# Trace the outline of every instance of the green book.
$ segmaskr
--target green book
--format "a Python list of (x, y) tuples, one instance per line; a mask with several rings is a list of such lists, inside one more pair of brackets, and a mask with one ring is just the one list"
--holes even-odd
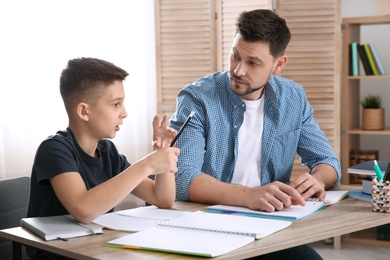
[(374, 62), (373, 56), (370, 49), (369, 44), (363, 44), (364, 48), (368, 58), (369, 62), (369, 64), (373, 72), (373, 75), (379, 75), (378, 72), (378, 71), (375, 65), (375, 60)]

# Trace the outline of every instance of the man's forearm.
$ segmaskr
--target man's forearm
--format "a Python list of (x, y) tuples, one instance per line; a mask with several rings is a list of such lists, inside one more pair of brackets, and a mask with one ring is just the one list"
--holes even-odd
[(222, 182), (218, 180), (213, 177), (206, 174), (201, 174), (195, 177), (190, 186), (190, 197), (191, 201), (203, 203), (214, 204), (224, 204), (240, 206), (246, 206), (247, 204), (248, 193), (250, 188), (244, 186)]
[(318, 181), (324, 185), (324, 189), (327, 190), (333, 187), (337, 182), (337, 173), (333, 167), (329, 165), (325, 164), (320, 164), (313, 168), (312, 174)]

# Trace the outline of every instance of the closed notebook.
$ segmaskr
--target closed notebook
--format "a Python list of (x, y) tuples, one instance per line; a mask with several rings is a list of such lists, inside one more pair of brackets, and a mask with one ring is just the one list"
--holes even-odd
[(68, 215), (63, 215), (59, 216), (40, 217), (26, 218), (22, 218), (20, 222), (22, 227), (24, 227), (28, 229), (36, 234), (46, 240), (64, 239), (83, 236), (101, 233), (103, 233), (102, 226), (97, 225), (92, 223), (90, 224), (83, 224), (76, 221), (72, 216)]
[(261, 239), (285, 228), (291, 225), (291, 221), (273, 220), (269, 219), (251, 218), (243, 216), (235, 216), (209, 213), (198, 211), (191, 214), (186, 214), (185, 216), (168, 221), (161, 221), (154, 227), (107, 242), (107, 246), (131, 249), (136, 249), (158, 251), (201, 256), (208, 257), (215, 257), (229, 252), (239, 248), (252, 242), (256, 239)]
[[(365, 161), (365, 162), (354, 165), (347, 168), (347, 173), (350, 174), (356, 174), (369, 175), (376, 176), (376, 174), (373, 168), (374, 166), (374, 161), (372, 160), (368, 161)], [(387, 161), (377, 161), (378, 165), (382, 172), (383, 173), (385, 173), (385, 171), (389, 162)]]
[(290, 220), (297, 220), (312, 214), (317, 211), (322, 209), (327, 206), (337, 202), (341, 200), (347, 196), (348, 192), (346, 189), (342, 191), (328, 191), (324, 200), (320, 201), (316, 199), (310, 199), (306, 202), (305, 206), (295, 205), (292, 206), (279, 211), (269, 212), (257, 210), (253, 210), (246, 207), (242, 207), (225, 205), (220, 204), (207, 207), (206, 211), (209, 212), (231, 214), (236, 214), (250, 216), (255, 217), (270, 218)]

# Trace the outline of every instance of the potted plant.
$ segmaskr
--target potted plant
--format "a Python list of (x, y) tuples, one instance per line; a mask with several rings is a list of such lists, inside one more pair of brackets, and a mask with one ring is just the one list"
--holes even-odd
[(373, 95), (369, 94), (363, 99), (360, 102), (363, 108), (362, 119), (362, 129), (367, 130), (382, 130), (385, 128), (385, 124), (384, 109), (382, 106), (382, 101), (380, 96), (378, 95)]

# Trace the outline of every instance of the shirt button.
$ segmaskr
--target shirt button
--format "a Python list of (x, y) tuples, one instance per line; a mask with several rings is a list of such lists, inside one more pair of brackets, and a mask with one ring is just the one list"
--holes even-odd
[(244, 107), (246, 105), (243, 104), (240, 106)]
[(234, 128), (237, 128), (237, 125), (234, 125)]
[(232, 107), (237, 108), (237, 106), (235, 105)]

